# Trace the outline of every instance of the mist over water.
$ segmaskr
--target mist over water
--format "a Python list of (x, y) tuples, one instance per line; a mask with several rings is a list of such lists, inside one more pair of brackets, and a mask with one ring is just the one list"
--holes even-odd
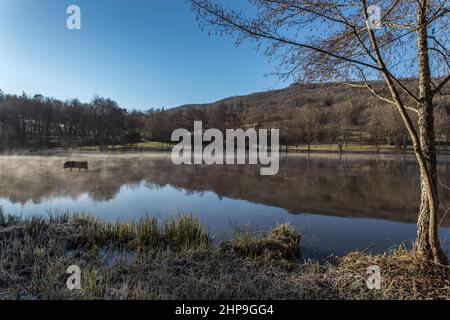
[[(0, 204), (5, 212), (25, 216), (67, 212), (90, 214), (101, 219), (112, 221), (128, 221), (148, 216), (164, 217), (177, 215), (181, 212), (199, 217), (216, 239), (222, 239), (230, 236), (235, 226), (247, 224), (253, 232), (263, 231), (280, 222), (291, 222), (302, 234), (302, 247), (306, 256), (324, 256), (332, 253), (343, 254), (349, 251), (371, 247), (372, 252), (376, 253), (403, 243), (410, 245), (415, 236), (415, 225), (419, 202), (419, 177), (415, 159), (411, 156), (325, 155), (312, 155), (294, 154), (280, 157), (280, 172), (274, 176), (260, 176), (260, 166), (243, 165), (225, 166), (175, 166), (170, 159), (170, 154), (80, 154), (45, 156), (10, 155), (0, 157)], [(450, 157), (441, 157), (439, 161), (439, 177), (442, 182), (450, 182)], [(68, 160), (89, 161), (89, 171), (63, 170), (63, 163)], [(450, 232), (450, 217), (446, 217), (439, 232), (445, 249), (449, 252)], [(441, 187), (440, 192), (442, 208), (448, 208), (450, 204), (450, 190)]]

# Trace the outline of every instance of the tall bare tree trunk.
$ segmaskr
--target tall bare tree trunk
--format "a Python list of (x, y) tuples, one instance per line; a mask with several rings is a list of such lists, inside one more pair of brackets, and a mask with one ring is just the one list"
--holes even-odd
[(433, 94), (431, 86), (431, 74), (429, 60), (426, 13), (427, 0), (419, 0), (417, 19), (418, 24), (417, 37), (420, 101), (418, 113), (418, 123), (419, 137), (421, 149), (424, 160), (424, 165), (420, 165), (421, 181), (421, 203), (417, 227), (417, 238), (415, 246), (415, 250), (418, 255), (430, 260), (441, 263), (446, 263), (447, 259), (440, 245), (438, 237), (438, 227), (439, 201), (437, 183), (435, 130), (434, 125)]
[[(431, 259), (437, 262), (445, 262), (446, 259), (439, 242), (437, 226), (439, 207), (439, 200), (437, 186), (436, 157), (436, 152), (434, 134), (434, 126), (433, 107), (432, 103), (426, 102), (420, 106), (418, 123), (421, 148), (425, 159), (425, 164), (428, 168), (421, 168), (421, 203), (417, 226), (417, 238), (415, 246), (416, 253), (424, 258)], [(431, 188), (434, 195), (427, 191), (427, 180), (431, 182)], [(431, 209), (434, 205), (434, 210)]]

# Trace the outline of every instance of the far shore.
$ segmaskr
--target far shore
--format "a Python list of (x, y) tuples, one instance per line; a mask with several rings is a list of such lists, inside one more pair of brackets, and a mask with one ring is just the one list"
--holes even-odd
[[(165, 143), (151, 142), (146, 141), (138, 144), (125, 146), (121, 145), (105, 147), (94, 146), (59, 148), (34, 148), (8, 149), (0, 150), (0, 155), (34, 155), (73, 154), (99, 154), (103, 153), (118, 154), (158, 153), (171, 152), (173, 145)], [(376, 155), (415, 155), (410, 146), (405, 150), (401, 150), (389, 145), (385, 145), (377, 147), (373, 145), (363, 145), (353, 144), (344, 146), (341, 153), (336, 145), (321, 144), (319, 145), (312, 145), (309, 149), (306, 145), (298, 146), (280, 146), (279, 150), (280, 154), (328, 154), (337, 155), (341, 154)], [(438, 156), (443, 156), (450, 155), (450, 146), (437, 146), (437, 152)]]

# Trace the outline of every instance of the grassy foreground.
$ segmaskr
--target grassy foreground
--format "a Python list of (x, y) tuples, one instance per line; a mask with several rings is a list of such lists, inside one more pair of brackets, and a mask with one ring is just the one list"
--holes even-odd
[[(301, 262), (299, 258), (301, 238), (293, 228), (285, 224), (277, 226), (266, 235), (255, 238), (246, 231), (238, 231), (232, 240), (216, 245), (211, 244), (210, 238), (200, 223), (190, 216), (182, 216), (159, 223), (153, 218), (127, 224), (101, 222), (88, 217), (62, 215), (45, 218), (22, 219), (14, 216), (7, 216), (0, 212), (0, 299), (450, 299), (450, 268), (415, 260), (407, 251), (399, 250), (388, 255), (370, 256), (358, 253), (331, 259), (325, 264), (314, 261)], [(366, 285), (366, 270), (369, 265), (379, 265), (382, 273), (381, 290), (369, 290)], [(66, 282), (69, 276), (66, 272), (70, 265), (78, 265), (81, 269), (82, 290), (67, 290)]]

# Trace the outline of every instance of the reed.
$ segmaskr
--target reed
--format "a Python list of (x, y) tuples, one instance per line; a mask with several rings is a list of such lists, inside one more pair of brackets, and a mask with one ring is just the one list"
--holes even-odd
[[(288, 224), (279, 225), (265, 233), (252, 234), (247, 226), (237, 230), (233, 239), (213, 246), (209, 236), (199, 221), (191, 216), (182, 215), (160, 221), (151, 217), (130, 223), (104, 222), (82, 214), (24, 218), (6, 215), (0, 209), (0, 299), (226, 299), (450, 299), (450, 269), (445, 266), (434, 265), (417, 259), (404, 249), (400, 248), (382, 255), (371, 256), (363, 253), (354, 253), (331, 259), (321, 263), (315, 260), (303, 261), (299, 259), (300, 247), (300, 235)], [(365, 282), (367, 269), (371, 265), (380, 265), (382, 272), (382, 290), (368, 290)], [(78, 265), (82, 271), (82, 290), (69, 291), (66, 286), (67, 269), (71, 265)]]

